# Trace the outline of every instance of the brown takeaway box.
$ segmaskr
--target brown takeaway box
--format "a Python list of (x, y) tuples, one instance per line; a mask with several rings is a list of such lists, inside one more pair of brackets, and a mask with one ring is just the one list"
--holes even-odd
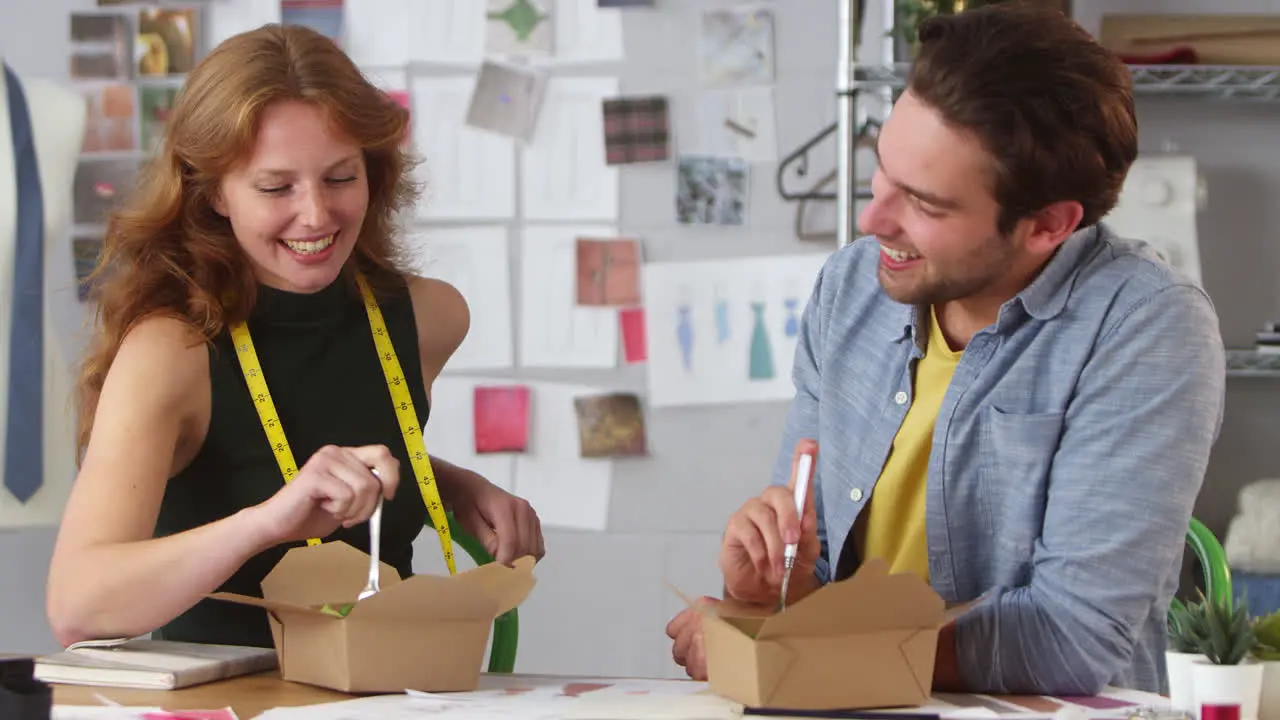
[[(380, 593), (356, 603), (368, 575), (369, 556), (348, 544), (333, 542), (291, 549), (262, 582), (263, 598), (216, 592), (212, 598), (262, 607), (267, 610), (283, 679), (348, 692), (458, 691), (475, 689), (494, 618), (522, 603), (534, 585), (532, 556), (521, 558), (510, 567), (492, 563), (449, 576), (417, 575), (402, 581), (394, 567), (380, 563)], [(335, 606), (355, 603), (345, 618), (319, 611), (324, 604)]]
[(849, 579), (828, 584), (778, 614), (728, 601), (710, 607), (693, 605), (702, 612), (709, 687), (713, 692), (745, 706), (813, 710), (911, 707), (929, 702), (939, 629), (968, 606), (947, 610), (944, 601), (918, 576), (911, 573), (889, 574), (885, 562), (870, 559)]

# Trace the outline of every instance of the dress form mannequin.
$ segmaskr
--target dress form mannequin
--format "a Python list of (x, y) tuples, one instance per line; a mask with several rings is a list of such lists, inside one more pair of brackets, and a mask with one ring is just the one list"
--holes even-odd
[[(83, 96), (50, 81), (20, 77), (31, 119), (44, 203), (45, 293), (44, 301), (43, 450), (44, 484), (34, 497), (23, 505), (0, 485), (0, 526), (57, 525), (75, 473), (74, 412), (71, 395), (74, 379), (66, 327), (57, 319), (67, 314), (50, 303), (53, 298), (75, 297), (74, 283), (68, 288), (68, 278), (72, 270), (69, 247), (72, 224), (72, 189), (82, 143), (86, 114)], [(7, 93), (0, 92), (0, 381), (0, 438), (4, 437), (8, 409), (7, 386), (17, 224), (17, 188)], [(6, 449), (0, 439), (0, 469)]]

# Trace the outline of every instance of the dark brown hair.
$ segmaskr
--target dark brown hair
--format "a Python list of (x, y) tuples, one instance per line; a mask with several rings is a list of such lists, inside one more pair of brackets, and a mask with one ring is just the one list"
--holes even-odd
[(1137, 155), (1137, 127), (1130, 74), (1123, 62), (1057, 9), (1042, 1), (999, 3), (925, 20), (918, 29), (919, 49), (907, 83), (910, 93), (940, 113), (947, 123), (972, 133), (994, 159), (992, 192), (1001, 209), (998, 226), (1001, 233), (1010, 232), (1018, 220), (1054, 202), (1073, 199), (1084, 207), (1080, 227), (1092, 226), (1115, 206), (1128, 170)]
[(363, 148), (369, 187), (369, 206), (345, 278), (352, 283), (354, 267), (364, 273), (375, 288), (393, 282), (403, 264), (393, 234), (395, 214), (412, 203), (418, 191), (412, 180), (412, 163), (400, 145), (409, 123), (407, 112), (365, 78), (342, 50), (321, 34), (301, 26), (268, 25), (224, 40), (191, 71), (178, 95), (160, 148), (145, 168), (127, 203), (109, 216), (102, 254), (94, 279), (97, 307), (95, 331), (77, 382), (79, 451), (87, 444), (99, 396), (108, 371), (126, 334), (140, 321), (152, 315), (176, 316), (209, 341), (230, 324), (248, 317), (256, 294), (255, 277), (226, 219), (211, 207), (222, 177), (252, 152), (261, 114), (274, 101), (297, 100), (321, 107), (336, 130)]

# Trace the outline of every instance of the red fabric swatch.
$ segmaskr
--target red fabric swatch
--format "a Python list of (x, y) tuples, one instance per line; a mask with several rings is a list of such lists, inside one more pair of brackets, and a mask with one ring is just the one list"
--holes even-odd
[(530, 396), (528, 386), (476, 386), (474, 393), (474, 440), (476, 453), (523, 452), (527, 449)]
[(645, 327), (645, 317), (643, 308), (627, 308), (619, 311), (619, 319), (623, 342), (625, 359), (627, 363), (639, 363), (647, 360), (647, 347)]

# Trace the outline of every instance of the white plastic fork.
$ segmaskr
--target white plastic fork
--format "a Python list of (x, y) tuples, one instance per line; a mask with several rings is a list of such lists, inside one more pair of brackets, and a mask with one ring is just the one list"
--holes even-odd
[[(380, 591), (379, 577), (380, 553), (380, 541), (381, 519), (383, 507), (383, 497), (380, 491), (377, 505), (369, 520), (370, 534), (370, 566), (366, 586), (358, 596), (358, 600), (363, 600), (376, 594)], [(379, 473), (376, 469), (370, 469), (374, 476), (381, 480)]]

